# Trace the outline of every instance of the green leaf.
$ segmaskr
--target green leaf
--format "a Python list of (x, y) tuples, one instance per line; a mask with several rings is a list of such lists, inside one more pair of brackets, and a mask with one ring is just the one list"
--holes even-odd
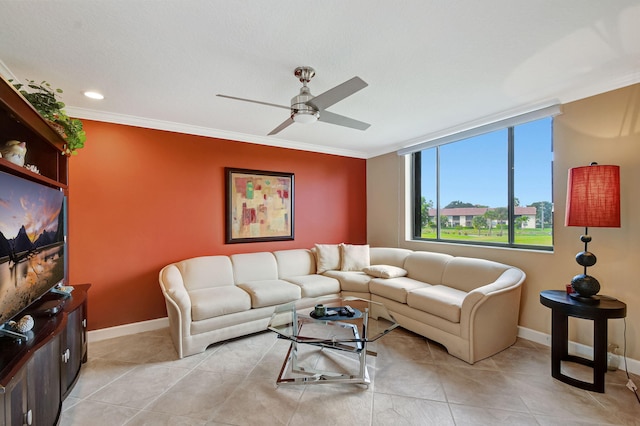
[(61, 88), (53, 89), (50, 84), (44, 80), (39, 84), (32, 80), (26, 79), (26, 87), (32, 90), (30, 91), (24, 89), (25, 84), (17, 83), (11, 83), (39, 113), (42, 117), (58, 124), (63, 127), (66, 146), (62, 155), (77, 155), (77, 150), (83, 147), (86, 140), (86, 135), (81, 121), (77, 119), (71, 119), (64, 110), (65, 105), (61, 100), (57, 99), (56, 94), (60, 94), (64, 92)]

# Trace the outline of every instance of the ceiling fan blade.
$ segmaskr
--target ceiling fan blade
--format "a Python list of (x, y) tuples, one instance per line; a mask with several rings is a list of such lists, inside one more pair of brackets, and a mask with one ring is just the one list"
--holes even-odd
[(370, 124), (363, 122), (344, 116), (330, 112), (325, 110), (326, 111), (321, 111), (318, 120), (324, 122), (328, 123), (361, 130), (365, 130), (370, 127)]
[(267, 134), (270, 136), (278, 133), (287, 127), (294, 123), (294, 121), (292, 117), (290, 117), (274, 129), (269, 133)]
[(286, 106), (270, 103), (259, 101), (242, 98), (231, 96), (219, 94), (215, 96), (226, 98), (254, 103), (270, 106), (281, 108), (283, 108), (289, 110), (291, 109), (290, 106)]
[(368, 86), (369, 85), (357, 76), (349, 80), (315, 97), (306, 103), (320, 111), (321, 111), (331, 106), (345, 98)]

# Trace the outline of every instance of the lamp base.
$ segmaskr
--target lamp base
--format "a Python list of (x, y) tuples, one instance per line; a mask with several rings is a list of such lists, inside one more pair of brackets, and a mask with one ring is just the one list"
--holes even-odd
[(572, 293), (568, 295), (573, 299), (582, 303), (592, 305), (599, 304), (601, 299), (600, 296), (594, 295), (595, 296), (584, 297), (586, 296), (581, 296), (577, 293)]
[(573, 277), (571, 283), (574, 290), (579, 296), (587, 298), (594, 296), (599, 292), (601, 287), (597, 279), (589, 275), (584, 274), (580, 274)]

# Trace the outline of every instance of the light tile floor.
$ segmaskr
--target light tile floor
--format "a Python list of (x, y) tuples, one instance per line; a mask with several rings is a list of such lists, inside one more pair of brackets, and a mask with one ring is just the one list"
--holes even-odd
[[(371, 385), (314, 385), (276, 386), (275, 382), (288, 348), (288, 342), (276, 338), (275, 333), (265, 332), (211, 346), (205, 353), (178, 359), (170, 340), (168, 328), (94, 343), (89, 345), (89, 358), (72, 393), (64, 402), (60, 425), (302, 425), (564, 425), (610, 424), (623, 425), (640, 425), (640, 406), (633, 393), (626, 388), (627, 377), (623, 370), (607, 373), (606, 393), (602, 394), (580, 390), (553, 379), (550, 375), (550, 351), (547, 347), (521, 339), (512, 347), (488, 359), (469, 365), (447, 354), (442, 346), (402, 329), (397, 329), (374, 344), (379, 356), (370, 358)], [(346, 368), (348, 361), (332, 352), (319, 360), (338, 368)], [(571, 365), (573, 375), (587, 374), (582, 367)], [(640, 386), (640, 377), (632, 376), (634, 382)]]

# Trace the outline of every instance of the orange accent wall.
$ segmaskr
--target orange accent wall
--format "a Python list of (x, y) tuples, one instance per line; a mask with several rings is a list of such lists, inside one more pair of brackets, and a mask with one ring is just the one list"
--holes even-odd
[[(69, 161), (69, 276), (71, 284), (91, 283), (88, 311), (89, 329), (97, 329), (164, 317), (166, 310), (158, 282), (158, 271), (168, 263), (196, 256), (313, 247), (314, 243), (346, 243), (361, 244), (366, 243), (366, 160), (266, 146), (93, 121), (83, 120), (87, 135), (87, 146)], [(295, 241), (225, 244), (225, 166), (295, 173)]]

